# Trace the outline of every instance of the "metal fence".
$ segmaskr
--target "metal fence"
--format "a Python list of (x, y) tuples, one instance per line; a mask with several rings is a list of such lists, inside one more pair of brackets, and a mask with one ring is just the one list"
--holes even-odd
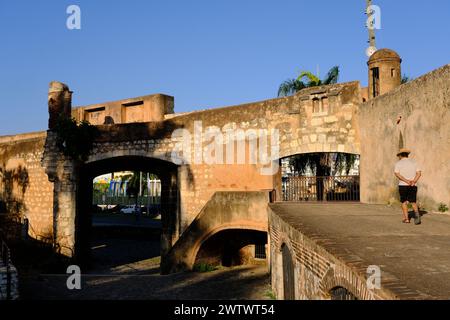
[(360, 191), (359, 176), (306, 176), (291, 176), (282, 178), (282, 185), (283, 201), (359, 201), (360, 197)]
[(127, 195), (126, 186), (122, 185), (121, 187), (115, 188), (104, 193), (94, 192), (93, 197), (93, 204), (96, 205), (132, 205), (137, 204), (143, 206), (153, 206), (160, 205), (161, 201), (161, 180), (149, 180), (146, 184), (141, 193), (137, 198)]
[(3, 266), (6, 270), (6, 279), (5, 294), (6, 300), (11, 300), (12, 298), (12, 284), (11, 263), (11, 257), (10, 250), (6, 243), (3, 239), (2, 234), (0, 229), (0, 258)]
[(138, 196), (137, 202), (135, 197), (123, 196), (114, 196), (98, 194), (93, 194), (93, 204), (96, 205), (132, 205), (137, 204), (143, 206), (148, 206), (146, 205), (152, 206), (161, 205), (161, 196)]

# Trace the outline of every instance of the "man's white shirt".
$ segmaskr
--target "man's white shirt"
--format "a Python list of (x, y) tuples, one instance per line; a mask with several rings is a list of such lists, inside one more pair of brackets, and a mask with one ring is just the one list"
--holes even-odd
[[(418, 166), (416, 162), (416, 161), (413, 160), (408, 158), (404, 158), (400, 160), (395, 164), (394, 173), (398, 173), (406, 179), (409, 180), (414, 180), (415, 177), (417, 172), (421, 171)], [(409, 185), (405, 182), (399, 179), (399, 185), (402, 186), (407, 186)]]

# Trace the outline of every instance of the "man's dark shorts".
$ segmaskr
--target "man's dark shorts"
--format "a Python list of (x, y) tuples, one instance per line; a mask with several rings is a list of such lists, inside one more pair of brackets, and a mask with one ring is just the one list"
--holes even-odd
[(417, 186), (399, 186), (400, 202), (403, 203), (407, 201), (411, 203), (416, 203), (417, 190)]

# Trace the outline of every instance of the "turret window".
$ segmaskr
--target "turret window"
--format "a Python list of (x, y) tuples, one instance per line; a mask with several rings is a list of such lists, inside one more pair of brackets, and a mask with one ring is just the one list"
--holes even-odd
[(380, 83), (379, 68), (377, 67), (371, 69), (372, 77), (372, 87), (373, 97), (377, 97), (380, 93)]

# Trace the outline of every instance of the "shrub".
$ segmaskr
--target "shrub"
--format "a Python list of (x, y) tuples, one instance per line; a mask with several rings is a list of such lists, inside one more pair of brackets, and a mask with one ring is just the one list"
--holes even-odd
[(440, 203), (438, 207), (438, 211), (443, 213), (448, 211), (449, 209), (447, 205), (443, 203)]
[(55, 130), (57, 134), (57, 144), (59, 148), (64, 154), (66, 156), (70, 157), (75, 160), (85, 161), (87, 158), (92, 148), (94, 140), (98, 132), (96, 127), (85, 121), (78, 122), (73, 118), (60, 117), (56, 125)]
[(206, 263), (202, 263), (194, 265), (194, 271), (199, 272), (209, 272), (214, 271), (218, 269), (217, 267)]

